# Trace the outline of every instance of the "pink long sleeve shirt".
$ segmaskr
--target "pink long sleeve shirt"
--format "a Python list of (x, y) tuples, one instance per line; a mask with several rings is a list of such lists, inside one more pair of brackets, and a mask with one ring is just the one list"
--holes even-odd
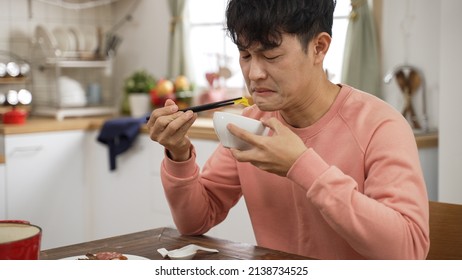
[(275, 117), (292, 129), (305, 143), (308, 149), (292, 166), (285, 178), (261, 170), (248, 163), (240, 163), (234, 159), (229, 150), (220, 145), (206, 163), (201, 171), (195, 162), (196, 152), (193, 147), (191, 159), (185, 162), (174, 162), (165, 156), (161, 169), (162, 181), (175, 223), (181, 233), (191, 235), (203, 234), (226, 218), (228, 212), (240, 198), (244, 197), (258, 245), (266, 247), (320, 259), (425, 259), (429, 246), (428, 201), (415, 140), (412, 130), (402, 115), (380, 99), (342, 84), (340, 93), (327, 113), (313, 125), (305, 128), (294, 128), (286, 123), (278, 112), (262, 112), (255, 106), (247, 108), (243, 114), (251, 118)]

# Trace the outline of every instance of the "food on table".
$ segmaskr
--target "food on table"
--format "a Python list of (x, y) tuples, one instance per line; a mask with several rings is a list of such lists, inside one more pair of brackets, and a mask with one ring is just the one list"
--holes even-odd
[(121, 253), (115, 252), (98, 252), (100, 253), (91, 254), (93, 253), (88, 253), (84, 256), (86, 256), (86, 258), (79, 258), (79, 260), (128, 260), (128, 258)]

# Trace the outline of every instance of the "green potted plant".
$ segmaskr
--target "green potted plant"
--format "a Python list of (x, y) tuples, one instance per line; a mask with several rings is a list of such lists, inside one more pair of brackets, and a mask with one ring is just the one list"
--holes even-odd
[(150, 112), (151, 108), (150, 96), (150, 92), (156, 85), (156, 80), (153, 75), (145, 70), (138, 70), (124, 80), (124, 100), (122, 110), (125, 113), (130, 113), (132, 117), (140, 117)]

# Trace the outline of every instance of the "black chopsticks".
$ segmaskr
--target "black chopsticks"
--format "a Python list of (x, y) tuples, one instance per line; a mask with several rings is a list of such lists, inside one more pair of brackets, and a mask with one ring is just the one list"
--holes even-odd
[[(195, 106), (194, 106), (178, 110), (184, 112), (185, 112), (190, 110), (194, 112), (200, 112), (217, 108), (221, 107), (226, 106), (232, 105), (237, 103), (236, 101), (243, 99), (245, 97), (236, 97), (238, 98), (234, 98), (226, 100), (211, 103)], [(150, 117), (148, 117), (150, 116), (146, 117), (146, 121), (148, 121)]]
[(215, 102), (201, 105), (190, 107), (183, 109), (179, 110), (185, 112), (189, 110), (193, 111), (194, 112), (199, 112), (203, 111), (217, 108), (230, 105), (236, 104), (235, 100), (236, 101), (242, 99), (242, 97), (237, 97), (239, 98), (234, 98), (232, 99)]

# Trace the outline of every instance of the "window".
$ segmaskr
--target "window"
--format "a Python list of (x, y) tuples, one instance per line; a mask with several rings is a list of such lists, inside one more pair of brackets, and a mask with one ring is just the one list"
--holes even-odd
[(340, 83), (341, 79), (343, 59), (344, 48), (346, 37), (347, 30), (348, 26), (349, 16), (351, 9), (350, 0), (337, 0), (337, 4), (334, 13), (334, 20), (332, 34), (332, 42), (324, 61), (324, 68), (328, 71), (330, 80), (335, 83)]
[[(188, 43), (191, 60), (192, 71), (194, 76), (193, 79), (199, 87), (206, 87), (208, 84), (204, 73), (218, 71), (218, 67), (227, 67), (231, 70), (232, 76), (225, 81), (222, 81), (222, 85), (231, 88), (244, 88), (244, 83), (239, 65), (239, 53), (236, 47), (227, 36), (224, 29), (225, 23), (225, 11), (228, 0), (189, 0), (187, 10), (190, 26)], [(336, 83), (340, 82), (343, 57), (343, 53), (344, 45), (348, 23), (348, 16), (351, 9), (350, 0), (338, 0), (334, 15), (333, 38), (331, 47), (325, 59), (324, 66), (327, 70), (332, 81)]]
[(232, 76), (225, 81), (221, 81), (225, 87), (241, 88), (245, 85), (240, 71), (238, 57), (239, 54), (236, 47), (227, 36), (224, 29), (225, 11), (228, 0), (189, 0), (187, 10), (189, 21), (189, 49), (190, 61), (195, 83), (200, 87), (204, 87), (209, 86), (204, 73), (219, 71), (219, 67), (227, 67), (231, 70)]

